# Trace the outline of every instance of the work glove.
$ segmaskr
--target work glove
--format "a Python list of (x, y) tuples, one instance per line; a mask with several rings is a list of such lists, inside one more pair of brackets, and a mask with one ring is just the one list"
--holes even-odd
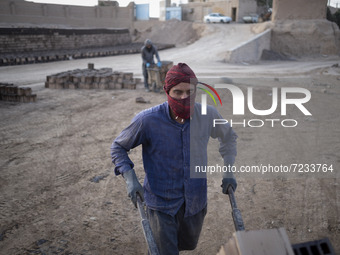
[(127, 186), (127, 191), (128, 195), (135, 206), (137, 209), (137, 195), (141, 195), (140, 196), (143, 202), (144, 200), (144, 191), (142, 186), (139, 182), (135, 173), (134, 169), (132, 169), (128, 171), (123, 173), (123, 178), (125, 179)]
[(233, 173), (231, 172), (225, 172), (223, 176), (222, 183), (221, 188), (222, 186), (222, 191), (224, 194), (228, 194), (228, 190), (229, 186), (231, 186), (234, 192), (236, 190), (237, 186), (236, 178), (235, 178)]
[(162, 65), (163, 64), (159, 61), (157, 64), (158, 67), (160, 68)]
[(146, 63), (146, 67), (149, 68), (150, 67), (150, 63)]

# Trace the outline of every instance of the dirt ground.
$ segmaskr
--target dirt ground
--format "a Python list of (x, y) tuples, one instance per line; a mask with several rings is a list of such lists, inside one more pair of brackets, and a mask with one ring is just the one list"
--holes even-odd
[[(43, 83), (46, 75), (77, 68), (85, 68), (88, 62), (94, 62), (96, 68), (111, 67), (115, 70), (133, 72), (136, 77), (141, 77), (141, 62), (139, 54), (112, 57), (0, 68), (1, 82), (11, 82), (18, 85), (30, 86), (37, 95), (37, 102), (28, 104), (0, 102), (0, 254), (147, 254), (138, 212), (132, 205), (126, 194), (125, 183), (121, 176), (114, 176), (110, 155), (110, 146), (113, 140), (130, 122), (134, 115), (144, 109), (166, 101), (165, 94), (145, 93), (141, 84), (134, 90), (57, 90), (45, 89)], [(299, 122), (296, 128), (283, 128), (279, 122), (274, 128), (267, 125), (258, 129), (235, 124), (235, 130), (238, 135), (238, 154), (235, 167), (268, 164), (276, 165), (303, 164), (324, 164), (332, 168), (334, 172), (291, 174), (287, 173), (283, 175), (236, 173), (238, 184), (236, 198), (247, 230), (253, 230), (284, 227), (292, 244), (316, 240), (328, 237), (336, 251), (340, 254), (340, 189), (339, 185), (340, 147), (340, 104), (340, 76), (340, 57), (325, 57), (282, 62), (262, 62), (257, 65), (230, 65), (222, 61), (223, 41), (212, 37), (226, 28), (219, 25), (211, 25), (212, 32), (189, 46), (161, 51), (161, 59), (188, 63), (199, 78), (213, 84), (227, 81), (241, 88), (246, 96), (248, 86), (254, 89), (254, 108), (268, 109), (271, 103), (272, 87), (301, 87), (311, 91), (311, 100), (305, 105), (313, 116), (305, 116), (296, 107), (288, 106), (286, 116), (281, 116), (279, 109), (271, 115), (271, 119), (294, 119)], [(208, 211), (197, 249), (183, 254), (216, 254), (220, 248), (231, 236), (234, 230), (228, 198), (221, 193), (220, 178), (211, 175), (208, 180)], [(220, 110), (225, 119), (245, 120), (256, 119), (264, 120), (269, 116), (255, 116), (247, 110), (244, 116), (231, 117), (232, 101), (228, 99)], [(137, 175), (143, 180), (143, 168), (140, 148), (136, 148), (128, 154), (134, 162)], [(209, 145), (209, 164), (221, 163), (216, 152), (218, 144), (213, 139)], [(135, 98), (141, 96), (151, 103), (145, 104), (136, 103)]]

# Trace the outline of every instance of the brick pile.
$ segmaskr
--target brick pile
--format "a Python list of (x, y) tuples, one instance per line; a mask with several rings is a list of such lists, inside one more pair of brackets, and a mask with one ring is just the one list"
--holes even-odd
[(77, 69), (56, 74), (52, 75), (46, 77), (45, 87), (52, 89), (107, 89), (111, 90), (116, 89), (136, 89), (136, 85), (141, 79), (133, 79), (133, 73), (121, 72), (113, 71), (109, 68), (94, 69), (93, 64), (89, 64), (89, 69)]
[(24, 102), (22, 103), (36, 102), (37, 95), (36, 94), (32, 94), (32, 89), (28, 87), (22, 88), (19, 87), (12, 84), (4, 83), (0, 83), (0, 100), (4, 101), (15, 102)]

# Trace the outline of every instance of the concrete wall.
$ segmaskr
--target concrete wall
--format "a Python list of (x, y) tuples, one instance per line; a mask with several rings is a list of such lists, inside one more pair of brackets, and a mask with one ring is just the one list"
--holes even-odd
[(131, 37), (128, 29), (58, 29), (36, 28), (0, 28), (0, 46), (1, 44), (0, 52), (1, 54), (12, 53), (30, 53), (40, 51), (48, 51), (69, 50), (85, 48), (111, 47), (117, 45), (131, 43)]
[(273, 0), (273, 14), (272, 19), (273, 21), (280, 20), (296, 20), (317, 19), (325, 19), (326, 17), (327, 0)]
[(225, 57), (225, 61), (231, 63), (240, 63), (244, 62), (249, 63), (257, 63), (260, 61), (262, 54), (263, 49), (270, 50), (271, 44), (271, 29), (267, 29), (267, 30), (257, 35), (253, 38), (232, 49), (227, 52)]
[(257, 2), (254, 0), (239, 0), (239, 5), (238, 9), (237, 18), (236, 16), (238, 22), (243, 22), (242, 17), (250, 14), (255, 13), (256, 15), (257, 9)]
[(28, 2), (21, 0), (0, 0), (0, 25), (3, 27), (7, 25), (14, 26), (32, 25), (50, 27), (63, 27), (88, 28), (128, 28), (132, 32), (134, 19), (134, 5), (132, 2), (128, 7), (106, 6), (102, 6), (88, 7), (67, 5), (43, 4)]

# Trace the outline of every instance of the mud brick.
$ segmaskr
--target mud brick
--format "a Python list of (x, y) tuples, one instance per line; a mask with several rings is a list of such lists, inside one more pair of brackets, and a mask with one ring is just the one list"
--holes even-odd
[(66, 84), (65, 82), (63, 88), (65, 89), (69, 89), (69, 86), (70, 82), (66, 82)]
[(110, 76), (110, 80), (114, 82), (116, 82), (118, 78), (118, 75), (117, 74), (113, 74)]
[(136, 83), (129, 81), (125, 81), (123, 87), (127, 89), (136, 89)]
[(18, 102), (19, 101), (18, 96), (19, 95), (8, 95), (8, 101), (14, 102)]
[(7, 94), (15, 95), (18, 94), (18, 87), (14, 86), (8, 86), (7, 89)]
[(116, 83), (115, 85), (115, 89), (122, 89), (123, 87), (122, 83)]
[(80, 81), (83, 83), (91, 83), (92, 81), (92, 77), (89, 77), (85, 75), (83, 75), (80, 77)]
[(23, 88), (24, 90), (24, 95), (26, 96), (30, 96), (32, 92), (32, 89), (27, 87), (28, 88)]
[(124, 78), (120, 77), (117, 79), (117, 83), (123, 83), (123, 79)]
[(115, 82), (112, 81), (108, 83), (108, 89), (115, 89)]
[(100, 85), (99, 83), (92, 83), (91, 86), (91, 88), (95, 89), (99, 89)]
[(104, 76), (100, 78), (100, 83), (107, 83), (109, 78), (106, 76)]
[(30, 101), (30, 97), (32, 96), (23, 96), (23, 102), (25, 103), (29, 103)]
[(19, 96), (18, 94), (17, 98), (17, 102), (22, 102), (23, 104), (24, 101), (24, 97), (26, 96), (23, 95)]
[(60, 77), (60, 76), (56, 78), (56, 82), (57, 84), (61, 84), (65, 82), (65, 78), (64, 77)]
[(76, 83), (70, 83), (69, 85), (69, 89), (77, 89), (78, 87)]
[(77, 83), (81, 82), (81, 75), (79, 74), (74, 74), (73, 73), (72, 78), (73, 83)]
[(49, 82), (46, 81), (45, 84), (45, 88), (49, 88)]
[(25, 95), (25, 88), (19, 88), (18, 93), (16, 93), (20, 96)]
[[(86, 85), (86, 89), (94, 89), (94, 83), (87, 83)], [(98, 86), (98, 85), (97, 84), (97, 86)]]
[(49, 88), (52, 89), (56, 89), (57, 88), (57, 84), (55, 83), (49, 83)]
[(123, 78), (125, 80), (132, 80), (133, 78), (133, 73), (124, 73)]
[(109, 88), (109, 84), (107, 83), (100, 83), (99, 85), (99, 89), (108, 89)]
[(37, 96), (36, 94), (32, 94), (30, 97), (30, 102), (36, 102)]
[(10, 93), (12, 86), (13, 85), (8, 84), (10, 85), (6, 85), (4, 90), (4, 94), (10, 94)]
[(141, 83), (142, 79), (140, 78), (134, 78), (134, 82), (137, 84)]
[(100, 81), (101, 76), (99, 75), (95, 75), (93, 78), (93, 82), (99, 83)]
[(4, 94), (5, 89), (5, 85), (1, 84), (0, 87), (0, 94)]
[(49, 82), (55, 83), (56, 81), (56, 76), (52, 75), (53, 76), (48, 76), (47, 81), (48, 79), (48, 83)]

